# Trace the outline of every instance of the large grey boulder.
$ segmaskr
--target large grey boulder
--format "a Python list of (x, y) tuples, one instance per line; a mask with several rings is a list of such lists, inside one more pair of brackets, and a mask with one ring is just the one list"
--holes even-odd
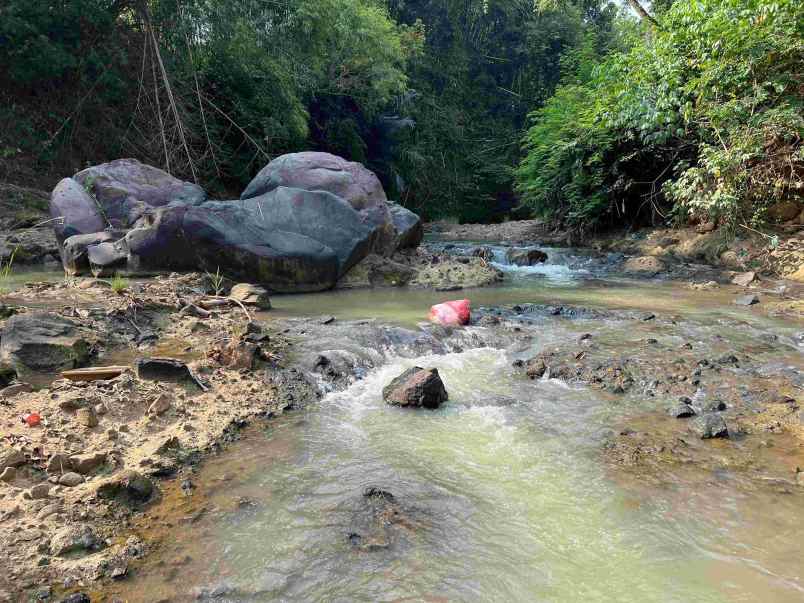
[(359, 163), (351, 162), (332, 154), (320, 152), (302, 152), (284, 155), (272, 161), (259, 172), (242, 193), (241, 199), (247, 199), (259, 196), (280, 187), (288, 187), (314, 191), (327, 191), (345, 199), (355, 210), (362, 210), (386, 202), (386, 196), (382, 186), (376, 175)]
[(80, 183), (71, 178), (65, 178), (60, 181), (51, 193), (50, 208), (50, 215), (54, 220), (54, 230), (59, 243), (72, 236), (94, 233), (104, 230), (106, 223), (103, 218), (96, 202)]
[(12, 316), (6, 323), (0, 342), (0, 365), (12, 368), (20, 377), (33, 372), (46, 372), (76, 368), (86, 363), (91, 353), (91, 343), (88, 336), (82, 332), (77, 324), (57, 314), (39, 312)]
[(135, 159), (120, 159), (88, 168), (74, 175), (73, 179), (94, 195), (106, 218), (114, 227), (128, 228), (151, 209), (167, 206), (172, 203), (184, 205), (199, 205), (207, 199), (205, 191), (196, 184), (180, 180), (160, 169), (140, 162)]
[[(333, 287), (339, 278), (370, 253), (389, 256), (398, 248), (418, 245), (422, 235), (421, 222), (414, 213), (388, 203), (377, 176), (362, 166), (325, 153), (298, 153), (277, 158), (262, 170), (238, 201), (209, 201), (200, 187), (177, 179), (156, 168), (129, 159), (119, 160), (84, 170), (63, 186), (78, 200), (69, 206), (81, 209), (80, 217), (89, 216), (92, 202), (101, 221), (74, 222), (63, 241), (62, 258), (66, 270), (73, 275), (90, 269), (97, 274), (195, 270), (221, 270), (227, 277), (252, 282), (276, 292), (318, 291)], [(107, 223), (120, 227), (120, 231), (104, 230)], [(62, 206), (52, 203), (54, 212)]]

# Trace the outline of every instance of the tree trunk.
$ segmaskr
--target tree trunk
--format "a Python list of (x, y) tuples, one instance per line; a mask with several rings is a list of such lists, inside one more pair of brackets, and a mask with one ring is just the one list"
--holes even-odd
[(642, 20), (647, 20), (654, 26), (658, 27), (658, 23), (645, 9), (638, 0), (628, 0), (628, 3), (631, 7), (638, 15)]

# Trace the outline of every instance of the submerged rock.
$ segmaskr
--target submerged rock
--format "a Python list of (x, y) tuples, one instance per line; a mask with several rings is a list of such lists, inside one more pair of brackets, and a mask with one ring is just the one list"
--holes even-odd
[(750, 294), (748, 295), (740, 296), (735, 299), (734, 302), (735, 305), (745, 306), (749, 306), (760, 303), (760, 298), (756, 295)]
[(544, 263), (548, 258), (547, 254), (537, 249), (521, 249), (511, 248), (506, 253), (506, 258), (509, 263), (520, 266), (531, 266), (540, 263)]
[(669, 414), (674, 417), (679, 419), (684, 418), (688, 418), (696, 416), (695, 409), (690, 405), (685, 403), (681, 403), (674, 407), (669, 410)]
[(709, 413), (701, 416), (693, 422), (693, 426), (696, 432), (702, 439), (725, 438), (729, 438), (729, 431), (725, 421), (719, 414)]
[(412, 367), (391, 381), (383, 390), (383, 397), (386, 403), (397, 406), (412, 407), (438, 408), (444, 402), (448, 400), (448, 394), (437, 369), (426, 369), (419, 367)]

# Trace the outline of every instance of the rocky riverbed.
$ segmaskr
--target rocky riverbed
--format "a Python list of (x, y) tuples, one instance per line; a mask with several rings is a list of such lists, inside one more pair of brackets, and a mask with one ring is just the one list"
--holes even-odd
[[(0, 353), (17, 374), (0, 393), (4, 421), (0, 494), (0, 542), (12, 568), (1, 577), (0, 588), (8, 601), (24, 596), (59, 598), (73, 592), (93, 593), (93, 600), (113, 600), (117, 587), (151, 567), (147, 559), (174, 530), (204, 513), (204, 495), (191, 500), (200, 483), (194, 475), (198, 462), (233, 446), (242, 426), (316, 402), (323, 395), (348, 388), (395, 356), (448, 355), (472, 349), (506, 349), (513, 380), (559, 380), (569, 386), (595, 389), (614, 406), (627, 404), (632, 410), (611, 423), (599, 450), (615, 475), (637, 475), (660, 483), (672, 467), (687, 466), (699, 474), (727, 468), (740, 474), (739, 483), (799, 496), (803, 493), (797, 467), (804, 466), (801, 415), (802, 333), (792, 324), (775, 332), (749, 316), (765, 317), (778, 293), (763, 293), (764, 301), (742, 318), (721, 317), (715, 330), (678, 313), (563, 304), (494, 305), (476, 308), (469, 328), (403, 327), (381, 322), (341, 320), (331, 315), (308, 318), (275, 317), (254, 299), (242, 305), (212, 291), (208, 276), (191, 274), (136, 281), (116, 294), (105, 281), (86, 279), (26, 285), (3, 299), (7, 310)], [(81, 364), (131, 367), (113, 379), (84, 382), (58, 378), (58, 372)], [(459, 255), (422, 250), (409, 265), (463, 267)], [(397, 498), (370, 495), (366, 514), (396, 514)], [(180, 362), (187, 372), (149, 372), (144, 360), (166, 356)], [(362, 544), (396, 538), (394, 524), (361, 539)], [(722, 295), (722, 290), (677, 288), (690, 298)], [(557, 328), (561, 339), (542, 344), (540, 334)], [(40, 423), (23, 422), (34, 411)]]
[[(95, 222), (78, 232), (37, 228), (6, 233), (0, 245), (33, 262), (53, 261), (53, 248), (71, 272), (128, 273), (129, 279), (17, 273), (0, 298), (0, 555), (11, 563), (0, 575), (0, 600), (242, 600), (354, 598), (366, 594), (354, 586), (379, 575), (372, 591), (463, 599), (482, 594), (502, 570), (495, 561), (533, 549), (558, 550), (583, 541), (590, 568), (631, 553), (597, 537), (608, 530), (628, 532), (627, 525), (585, 525), (586, 510), (572, 507), (588, 495), (572, 480), (597, 488), (587, 507), (616, 487), (621, 496), (681, 508), (669, 492), (705, 492), (714, 524), (723, 521), (728, 507), (758, 508), (776, 500), (778, 526), (800, 525), (795, 507), (804, 495), (804, 431), (802, 417), (804, 309), (799, 281), (802, 236), (795, 227), (770, 251), (742, 238), (724, 248), (713, 229), (656, 230), (598, 239), (585, 249), (568, 248), (566, 238), (535, 221), (490, 225), (435, 225), (421, 246), (421, 223), (388, 204), (370, 173), (335, 157), (287, 157), (266, 169), (222, 215), (238, 214), (212, 237), (237, 265), (240, 228), (248, 232), (266, 203), (289, 208), (284, 225), (304, 240), (305, 289), (333, 288), (319, 294), (276, 296), (257, 283), (228, 280), (239, 272), (171, 273), (137, 277), (143, 241), (167, 245), (157, 218), (178, 210), (213, 222), (220, 207), (196, 188), (157, 173), (158, 190), (149, 187), (153, 168), (128, 163), (98, 166), (87, 188), (63, 184)], [(771, 590), (782, 600), (794, 600), (804, 588), (784, 553), (785, 537), (772, 554), (757, 552), (766, 532), (748, 529), (733, 543), (760, 572), (748, 582), (737, 558), (722, 584), (739, 584), (741, 597)], [(392, 408), (381, 400), (383, 389), (416, 366), (439, 379), (433, 409)], [(464, 328), (422, 323), (431, 304), (458, 297), (473, 300), (472, 322)], [(451, 559), (486, 560), (457, 585), (415, 561), (419, 553), (449, 568)], [(346, 227), (340, 234), (308, 228), (296, 218), (327, 213), (331, 204)], [(519, 598), (556, 593), (521, 575), (499, 591)], [(161, 191), (198, 194), (196, 201), (162, 204)], [(663, 581), (654, 576), (633, 588), (649, 599)], [(215, 556), (231, 547), (248, 549), (235, 565)], [(626, 581), (642, 570), (626, 564), (606, 570)], [(118, 231), (92, 229), (119, 209)], [(727, 557), (708, 531), (703, 537), (713, 557)], [(267, 526), (274, 549), (250, 540)], [(248, 524), (243, 541), (219, 527)], [(181, 222), (177, 230), (203, 238), (208, 231)], [(690, 598), (703, 595), (693, 580), (678, 587)], [(530, 534), (523, 547), (499, 547), (498, 531), (507, 543)], [(272, 258), (270, 271), (285, 270), (266, 247), (252, 254)], [(510, 526), (487, 506), (511, 508)], [(561, 557), (542, 562), (546, 573), (563, 565)], [(552, 523), (541, 515), (548, 507), (567, 524)], [(531, 567), (533, 559), (516, 558), (507, 567)], [(110, 260), (108, 266), (89, 261), (89, 252)], [(285, 533), (284, 526), (328, 526)], [(672, 542), (657, 540), (657, 560)], [(301, 567), (321, 568), (305, 580)], [(72, 372), (80, 367), (106, 367), (102, 371)], [(405, 572), (395, 581), (385, 567)], [(284, 238), (279, 248), (296, 258)], [(306, 515), (284, 515), (298, 506)], [(41, 216), (26, 216), (29, 229)], [(541, 473), (529, 478), (532, 461)]]

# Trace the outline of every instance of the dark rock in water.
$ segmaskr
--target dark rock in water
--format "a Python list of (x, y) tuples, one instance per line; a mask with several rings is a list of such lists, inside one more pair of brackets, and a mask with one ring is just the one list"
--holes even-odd
[(88, 594), (82, 593), (73, 593), (66, 597), (61, 600), (60, 603), (91, 603), (91, 600)]
[(707, 402), (702, 405), (703, 410), (707, 412), (715, 412), (726, 411), (727, 407), (726, 403), (720, 400), (714, 400)]
[(654, 314), (650, 312), (646, 312), (648, 313), (644, 313), (639, 316), (639, 319), (643, 321), (650, 321), (655, 319), (655, 314)]
[[(207, 196), (204, 190), (198, 185), (180, 180), (158, 168), (144, 164), (134, 159), (119, 159), (110, 162), (88, 168), (74, 175), (73, 179), (92, 194), (102, 210), (102, 215), (116, 228), (130, 228), (144, 215), (154, 208), (165, 207), (172, 203), (187, 205), (198, 205), (204, 202)], [(102, 226), (89, 232), (104, 230)]]
[(365, 488), (363, 492), (363, 496), (367, 498), (375, 497), (390, 501), (394, 501), (394, 497), (392, 493), (375, 486), (370, 486)]
[(85, 234), (96, 233), (104, 230), (107, 225), (103, 218), (95, 201), (80, 183), (71, 178), (65, 178), (58, 183), (51, 193), (50, 208), (50, 217), (58, 220), (54, 221), (54, 229), (57, 239), (61, 243), (71, 236)]
[(140, 379), (167, 382), (179, 382), (192, 383), (204, 389), (201, 384), (185, 363), (179, 360), (168, 358), (141, 358), (136, 361), (136, 365), (137, 375)]
[(693, 427), (696, 432), (702, 439), (723, 438), (729, 438), (729, 433), (728, 428), (724, 419), (718, 414), (711, 413), (709, 414), (704, 414), (694, 421)]
[(7, 322), (0, 341), (0, 366), (11, 368), (21, 377), (28, 372), (44, 372), (77, 368), (86, 363), (91, 355), (91, 341), (75, 322), (56, 314), (39, 312), (12, 316)]
[(387, 404), (408, 407), (414, 407), (437, 408), (448, 399), (448, 395), (437, 369), (424, 369), (420, 367), (412, 367), (393, 380), (383, 390), (383, 398)]
[(536, 357), (528, 360), (526, 367), (526, 374), (531, 379), (539, 379), (544, 376), (548, 369), (548, 368), (543, 357)]
[(692, 417), (697, 415), (693, 407), (688, 404), (683, 403), (678, 405), (677, 405), (670, 409), (669, 414), (676, 418), (687, 418)]
[(506, 253), (506, 258), (509, 263), (520, 266), (531, 266), (540, 263), (544, 263), (547, 259), (547, 254), (536, 249), (521, 249), (511, 248)]
[(472, 250), (472, 256), (480, 258), (487, 262), (491, 262), (494, 257), (494, 251), (489, 247), (486, 246), (482, 247), (478, 247)]
[(747, 295), (736, 297), (733, 303), (737, 305), (744, 306), (749, 306), (760, 303), (760, 298), (756, 295), (751, 294)]

